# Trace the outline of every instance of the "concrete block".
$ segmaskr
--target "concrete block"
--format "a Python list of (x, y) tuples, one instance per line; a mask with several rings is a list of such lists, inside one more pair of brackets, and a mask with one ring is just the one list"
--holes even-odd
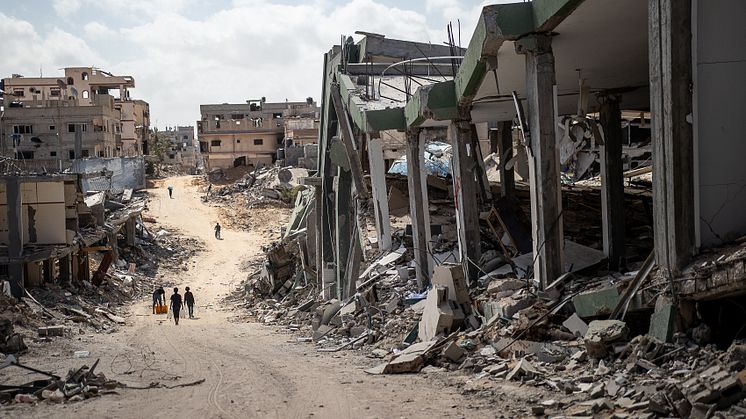
[(576, 313), (572, 313), (574, 314), (562, 323), (565, 328), (566, 328), (577, 337), (584, 337), (588, 329), (588, 324), (579, 317)]
[(512, 318), (515, 314), (522, 310), (531, 306), (536, 302), (535, 298), (531, 298), (527, 297), (518, 299), (515, 299), (511, 297), (506, 297), (497, 301), (497, 312), (500, 316), (508, 318)]
[(596, 358), (603, 358), (607, 356), (609, 352), (609, 344), (626, 339), (629, 331), (625, 323), (617, 320), (595, 320), (590, 323), (584, 339), (587, 352), (589, 356)]
[(453, 311), (447, 300), (448, 291), (445, 287), (436, 285), (429, 291), (421, 319), (419, 323), (419, 329), (418, 334), (420, 339), (424, 342), (430, 341), (437, 335), (450, 329), (453, 323), (454, 315)]
[(599, 290), (584, 292), (572, 298), (573, 303), (577, 314), (582, 318), (594, 317), (611, 314), (611, 313), (621, 299), (621, 295), (617, 287), (612, 287)]
[(399, 353), (384, 367), (383, 372), (385, 374), (408, 373), (415, 372), (419, 372), (425, 364), (425, 356), (428, 352), (437, 342), (433, 341), (427, 341), (414, 344)]
[(66, 327), (62, 325), (57, 325), (53, 326), (38, 327), (38, 334), (40, 337), (57, 336), (63, 336), (65, 332)]
[(442, 353), (445, 358), (452, 362), (456, 363), (461, 360), (464, 355), (466, 351), (455, 342), (450, 342), (444, 349)]
[(675, 327), (676, 309), (672, 301), (667, 297), (662, 296), (657, 299), (654, 312), (651, 318), (650, 326), (648, 334), (664, 342), (671, 342)]
[(431, 282), (434, 285), (440, 285), (446, 287), (448, 290), (448, 298), (458, 304), (470, 303), (470, 299), (466, 280), (463, 269), (461, 265), (446, 264), (446, 265), (437, 266), (434, 270)]

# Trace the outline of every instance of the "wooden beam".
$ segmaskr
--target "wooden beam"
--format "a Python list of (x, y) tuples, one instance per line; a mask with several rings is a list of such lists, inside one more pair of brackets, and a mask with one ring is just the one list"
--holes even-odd
[(407, 149), (406, 154), (410, 215), (413, 235), (414, 257), (418, 285), (423, 288), (429, 285), (432, 266), (430, 252), (430, 221), (425, 167), (424, 163), (425, 135), (418, 130), (407, 131)]
[(499, 157), (499, 166), (501, 186), (501, 197), (513, 197), (515, 192), (515, 178), (513, 169), (506, 167), (507, 163), (513, 158), (513, 140), (512, 121), (502, 121), (499, 126), (498, 134), (499, 138), (497, 142)]
[(471, 125), (468, 121), (461, 120), (452, 122), (448, 128), (448, 139), (452, 146), (452, 169), (454, 194), (456, 211), (457, 231), (460, 258), (466, 276), (470, 281), (474, 281), (479, 277), (477, 264), (481, 256), (479, 222), (479, 207), (477, 196), (476, 163), (474, 159), (475, 151), (471, 145), (472, 130)]
[(374, 215), (378, 240), (378, 248), (383, 251), (388, 251), (392, 250), (392, 243), (387, 191), (385, 163), (383, 152), (383, 142), (381, 138), (376, 138), (366, 133), (368, 148), (368, 153), (374, 210)]
[(556, 84), (554, 59), (551, 47), (551, 36), (538, 34), (523, 38), (516, 43), (517, 52), (526, 55), (526, 75), (529, 131), (530, 139), (528, 152), (530, 185), (532, 233), (534, 261), (534, 277), (539, 283), (541, 290), (564, 273), (563, 258), (563, 242), (562, 209), (558, 151), (556, 147), (556, 116), (554, 88)]
[(696, 250), (694, 196), (694, 150), (692, 125), (686, 120), (692, 113), (692, 95), (690, 89), (692, 81), (691, 30), (691, 1), (650, 0), (648, 13), (651, 114), (651, 132), (653, 148), (653, 195), (655, 256), (658, 266), (666, 272), (675, 274), (688, 262)]
[(604, 252), (607, 256), (610, 270), (614, 271), (619, 270), (625, 256), (624, 219), (624, 183), (622, 161), (622, 153), (623, 133), (621, 123), (620, 98), (618, 95), (601, 96), (600, 120), (604, 133), (604, 142), (600, 150), (602, 191), (602, 227)]
[(362, 167), (359, 154), (358, 149), (355, 145), (356, 142), (348, 115), (344, 108), (338, 84), (332, 85), (331, 93), (332, 100), (337, 117), (340, 124), (341, 138), (346, 150), (349, 161), (354, 185), (358, 195), (362, 198), (368, 198), (369, 194), (365, 183), (363, 177)]

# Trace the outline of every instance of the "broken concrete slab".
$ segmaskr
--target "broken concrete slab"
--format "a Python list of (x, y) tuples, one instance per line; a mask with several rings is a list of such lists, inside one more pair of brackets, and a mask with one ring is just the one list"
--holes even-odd
[(676, 308), (670, 298), (663, 296), (661, 296), (656, 300), (655, 309), (650, 321), (649, 335), (663, 342), (671, 342), (675, 330)]
[(561, 324), (577, 337), (583, 337), (587, 332), (588, 328), (588, 324), (579, 317), (576, 312), (572, 315)]
[(605, 358), (609, 353), (609, 346), (613, 343), (621, 341), (626, 339), (629, 331), (625, 323), (617, 320), (595, 320), (590, 323), (584, 339), (587, 352), (589, 356), (596, 358)]
[[(576, 272), (590, 267), (602, 262), (605, 258), (604, 252), (585, 246), (579, 244), (569, 240), (564, 240), (564, 254), (565, 272)], [(516, 257), (512, 259), (519, 277), (525, 277), (533, 267), (534, 258), (532, 251)], [(505, 265), (487, 274), (491, 277), (504, 276), (513, 273), (513, 268), (509, 265)]]
[(447, 300), (448, 289), (442, 286), (435, 285), (428, 293), (422, 317), (419, 323), (419, 338), (423, 341), (429, 341), (439, 334), (445, 332), (451, 328), (454, 320), (454, 312)]
[(445, 358), (452, 362), (457, 363), (462, 359), (466, 352), (464, 348), (460, 347), (456, 342), (451, 342), (444, 348), (442, 353)]
[(462, 265), (446, 264), (435, 267), (431, 280), (432, 285), (442, 285), (448, 289), (448, 298), (458, 304), (465, 304), (471, 301)]
[(431, 348), (437, 344), (437, 341), (428, 341), (414, 344), (399, 353), (387, 364), (383, 370), (383, 374), (393, 374), (418, 372), (425, 366), (425, 356)]

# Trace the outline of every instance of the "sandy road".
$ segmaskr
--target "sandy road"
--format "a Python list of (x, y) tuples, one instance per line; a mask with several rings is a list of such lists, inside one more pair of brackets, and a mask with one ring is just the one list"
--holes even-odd
[[(456, 388), (444, 386), (439, 379), (423, 375), (391, 376), (369, 376), (362, 371), (372, 363), (356, 353), (318, 354), (311, 345), (295, 343), (291, 336), (257, 324), (229, 322), (230, 309), (221, 307), (220, 299), (246, 275), (240, 271), (239, 262), (243, 257), (260, 255), (260, 247), (267, 239), (255, 233), (223, 230), (223, 240), (213, 239), (213, 226), (218, 217), (215, 209), (202, 204), (196, 187), (192, 185), (192, 177), (175, 177), (164, 182), (174, 186), (174, 199), (169, 199), (165, 187), (151, 190), (150, 213), (158, 218), (159, 223), (178, 228), (182, 233), (201, 237), (208, 245), (195, 266), (181, 275), (167, 278), (182, 289), (188, 285), (193, 289), (199, 307), (196, 320), (183, 319), (178, 327), (161, 316), (150, 315), (149, 301), (142, 301), (134, 306), (125, 326), (116, 333), (86, 336), (74, 343), (91, 350), (92, 357), (101, 358), (100, 371), (121, 382), (142, 386), (154, 381), (171, 386), (205, 379), (202, 384), (187, 387), (140, 390), (124, 389), (115, 394), (72, 404), (60, 405), (15, 406), (0, 409), (0, 417), (14, 417), (30, 414), (34, 417), (121, 418), (154, 418), (158, 417), (207, 418), (272, 417), (276, 418), (417, 417), (465, 417), (494, 416), (495, 412), (469, 408), (472, 403), (461, 396)], [(38, 367), (59, 371), (80, 365), (81, 359), (73, 359), (66, 353), (53, 356), (32, 353), (23, 360)]]

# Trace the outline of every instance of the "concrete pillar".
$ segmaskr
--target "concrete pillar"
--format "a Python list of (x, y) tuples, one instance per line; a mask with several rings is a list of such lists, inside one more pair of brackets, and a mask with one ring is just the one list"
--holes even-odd
[(40, 287), (42, 284), (44, 279), (43, 268), (43, 263), (38, 261), (34, 261), (25, 264), (25, 287), (31, 288), (36, 287)]
[(429, 285), (432, 268), (432, 260), (430, 246), (431, 237), (428, 198), (424, 157), (425, 144), (427, 132), (407, 131), (407, 149), (406, 154), (410, 215), (413, 235), (414, 257), (416, 268), (416, 277), (420, 288)]
[(337, 295), (343, 298), (347, 297), (346, 293), (348, 289), (347, 266), (348, 259), (351, 253), (353, 231), (355, 224), (352, 197), (352, 189), (353, 179), (350, 172), (339, 167), (338, 174), (334, 179), (335, 207), (336, 228), (334, 232), (335, 242), (335, 255), (334, 260), (336, 261)]
[(16, 298), (20, 298), (25, 296), (24, 287), (24, 272), (22, 232), (23, 228), (22, 217), (22, 206), (20, 186), (21, 184), (19, 178), (14, 178), (6, 181), (7, 212), (8, 228), (8, 252), (9, 260), (8, 271), (12, 295)]
[(538, 280), (541, 289), (564, 273), (563, 258), (563, 242), (562, 209), (558, 150), (556, 146), (556, 114), (554, 88), (556, 83), (555, 78), (554, 58), (551, 47), (551, 37), (547, 35), (537, 34), (522, 39), (516, 43), (516, 51), (526, 56), (526, 68), (529, 138), (529, 174), (531, 189), (531, 212), (534, 265), (534, 278)]
[(43, 276), (44, 282), (50, 283), (54, 281), (55, 277), (54, 273), (55, 261), (53, 258), (43, 261)]
[(479, 275), (479, 270), (477, 264), (481, 256), (479, 221), (479, 205), (477, 197), (477, 188), (475, 151), (471, 145), (471, 127), (469, 121), (453, 121), (448, 128), (448, 137), (452, 147), (452, 169), (460, 259), (466, 276), (471, 281), (475, 281)]
[(513, 158), (513, 142), (512, 121), (502, 121), (499, 125), (497, 146), (499, 155), (500, 168), (501, 194), (502, 197), (510, 197), (514, 196), (515, 186), (515, 178), (513, 168), (506, 168), (506, 164)]
[(388, 195), (386, 183), (386, 173), (385, 164), (381, 139), (367, 134), (368, 148), (368, 152), (374, 209), (374, 215), (379, 249), (385, 251), (391, 250), (392, 244), (388, 202)]
[(625, 254), (624, 221), (624, 185), (622, 161), (622, 152), (623, 134), (621, 124), (620, 97), (616, 95), (601, 96), (600, 120), (604, 133), (604, 143), (600, 149), (602, 192), (602, 218), (603, 248), (609, 263), (609, 269), (614, 271), (619, 270)]
[(71, 279), (71, 275), (70, 256), (61, 257), (58, 261), (59, 265), (59, 281), (62, 282), (68, 281)]
[(675, 274), (690, 260), (696, 249), (696, 228), (694, 194), (694, 160), (693, 127), (687, 120), (692, 114), (692, 95), (691, 18), (691, 1), (663, 0), (650, 0), (648, 13), (649, 33), (649, 64), (651, 108), (651, 132), (653, 147), (653, 189), (654, 233), (656, 264), (665, 271)]

